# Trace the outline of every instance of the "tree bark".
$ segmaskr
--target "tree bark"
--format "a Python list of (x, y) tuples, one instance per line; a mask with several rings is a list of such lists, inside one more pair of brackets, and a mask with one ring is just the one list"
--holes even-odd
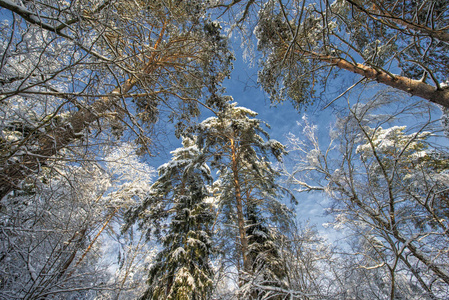
[(410, 94), (427, 100), (433, 103), (441, 105), (449, 109), (449, 88), (437, 88), (424, 82), (397, 75), (392, 75), (384, 71), (358, 63), (352, 63), (344, 59), (335, 57), (322, 55), (311, 52), (305, 52), (306, 55), (310, 56), (311, 59), (317, 59), (321, 61), (330, 63), (340, 68), (376, 81), (389, 86), (406, 92)]
[(237, 215), (238, 227), (241, 247), (241, 251), (243, 263), (243, 270), (246, 274), (250, 272), (251, 265), (248, 256), (248, 241), (245, 228), (245, 222), (243, 210), (243, 199), (242, 199), (240, 183), (238, 175), (238, 156), (236, 144), (235, 140), (231, 138), (231, 153), (232, 167), (234, 186), (236, 203)]
[[(65, 124), (48, 132), (40, 134), (36, 139), (38, 141), (39, 149), (32, 152), (27, 152), (18, 159), (12, 162), (5, 162), (5, 166), (0, 171), (0, 200), (12, 191), (16, 189), (20, 189), (21, 182), (30, 175), (39, 172), (49, 158), (57, 154), (61, 149), (65, 148), (83, 136), (83, 131), (93, 123), (112, 106), (121, 94), (125, 94), (130, 91), (138, 81), (136, 76), (125, 81), (122, 85), (117, 87), (108, 95), (104, 96), (94, 103), (89, 107), (84, 107), (72, 115)], [(150, 74), (157, 68), (156, 64), (158, 60), (157, 53), (157, 49), (162, 40), (165, 33), (166, 21), (154, 46), (154, 51), (148, 62), (141, 71), (144, 74)]]

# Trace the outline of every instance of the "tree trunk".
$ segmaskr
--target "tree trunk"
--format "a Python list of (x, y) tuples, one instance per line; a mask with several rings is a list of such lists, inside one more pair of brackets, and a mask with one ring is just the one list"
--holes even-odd
[(243, 199), (242, 199), (240, 183), (238, 175), (238, 157), (236, 143), (235, 139), (231, 139), (231, 151), (232, 167), (234, 186), (236, 203), (238, 226), (242, 258), (243, 262), (243, 269), (244, 273), (249, 273), (251, 266), (248, 256), (248, 241), (245, 228), (245, 222), (243, 210)]
[(75, 269), (70, 272), (67, 277), (71, 277), (76, 269), (86, 256), (102, 233), (106, 228), (112, 219), (119, 210), (119, 207), (118, 207), (114, 209), (114, 210), (107, 218), (103, 225), (99, 231), (93, 239), (89, 245), (83, 253), (76, 263), (74, 267)]
[(397, 75), (393, 75), (386, 72), (385, 71), (357, 63), (352, 63), (344, 59), (330, 56), (326, 56), (311, 52), (305, 52), (305, 54), (310, 56), (311, 59), (316, 59), (333, 64), (339, 68), (361, 75), (367, 78), (389, 86), (406, 92), (410, 94), (427, 100), (433, 103), (441, 105), (449, 109), (449, 88), (437, 88), (424, 82)]
[[(45, 165), (47, 160), (58, 153), (61, 149), (65, 148), (83, 136), (83, 131), (87, 128), (105, 113), (116, 101), (120, 95), (125, 94), (139, 81), (134, 77), (125, 81), (122, 85), (117, 87), (108, 95), (102, 97), (90, 106), (82, 108), (71, 116), (65, 124), (48, 132), (40, 134), (36, 139), (38, 141), (39, 149), (35, 151), (26, 153), (14, 162), (5, 162), (5, 166), (0, 171), (0, 200), (12, 191), (16, 189), (20, 189), (21, 182), (31, 174), (40, 172), (41, 167)], [(141, 71), (145, 74), (150, 74), (156, 69), (157, 55), (157, 49), (165, 33), (166, 22), (164, 25), (154, 46), (155, 50), (149, 60), (149, 61)]]

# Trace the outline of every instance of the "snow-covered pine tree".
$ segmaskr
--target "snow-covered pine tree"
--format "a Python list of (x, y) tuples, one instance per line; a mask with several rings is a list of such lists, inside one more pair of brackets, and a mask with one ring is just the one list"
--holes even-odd
[(251, 277), (249, 282), (243, 287), (241, 292), (245, 297), (257, 299), (279, 299), (269, 290), (265, 287), (285, 288), (283, 281), (286, 275), (286, 266), (278, 247), (280, 241), (286, 238), (279, 230), (270, 225), (269, 220), (263, 217), (262, 213), (254, 203), (250, 203), (246, 209), (246, 218), (247, 226), (246, 231), (248, 238), (249, 249), (248, 256), (252, 263)]
[(211, 166), (218, 169), (220, 191), (219, 200), (221, 214), (220, 221), (225, 230), (221, 230), (222, 235), (228, 235), (227, 243), (235, 243), (234, 251), (238, 260), (235, 264), (239, 274), (240, 293), (252, 298), (257, 297), (259, 284), (268, 280), (273, 285), (280, 282), (282, 275), (281, 269), (278, 265), (276, 250), (272, 241), (276, 238), (278, 226), (287, 226), (290, 218), (290, 212), (280, 200), (280, 195), (283, 190), (275, 183), (279, 174), (272, 166), (268, 157), (272, 156), (279, 161), (285, 153), (284, 147), (280, 142), (270, 139), (268, 133), (262, 129), (263, 122), (254, 118), (257, 114), (249, 109), (242, 107), (238, 107), (234, 104), (229, 104), (215, 117), (208, 118), (196, 127), (197, 143), (204, 156), (213, 158)]
[(182, 147), (172, 152), (173, 157), (171, 161), (159, 167), (159, 178), (153, 185), (150, 193), (143, 203), (129, 212), (128, 217), (131, 225), (138, 217), (141, 226), (146, 227), (152, 222), (160, 224), (165, 221), (168, 225), (167, 231), (162, 236), (162, 249), (158, 254), (153, 265), (149, 268), (149, 286), (142, 299), (208, 299), (212, 289), (213, 279), (213, 272), (210, 262), (212, 251), (212, 244), (210, 236), (210, 229), (214, 214), (208, 202), (210, 194), (208, 184), (212, 182), (210, 170), (206, 164), (200, 161), (199, 151), (192, 139), (184, 138)]

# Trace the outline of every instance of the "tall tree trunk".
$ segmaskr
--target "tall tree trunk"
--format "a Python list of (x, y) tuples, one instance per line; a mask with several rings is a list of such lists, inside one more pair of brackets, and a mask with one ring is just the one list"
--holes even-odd
[[(117, 87), (108, 95), (102, 97), (89, 107), (84, 107), (72, 115), (65, 124), (50, 131), (39, 135), (36, 139), (40, 148), (35, 151), (26, 153), (14, 162), (5, 162), (5, 166), (0, 171), (0, 199), (1, 199), (15, 189), (20, 189), (21, 182), (30, 175), (34, 173), (38, 173), (47, 160), (58, 153), (61, 149), (65, 148), (83, 136), (83, 131), (96, 121), (116, 102), (120, 95), (125, 94), (138, 82), (138, 78), (134, 77), (127, 80), (121, 85)], [(162, 40), (165, 33), (166, 25), (167, 20), (163, 26), (157, 40), (154, 45), (154, 51), (147, 64), (142, 68), (141, 72), (145, 74), (150, 74), (156, 69), (158, 60), (157, 51), (158, 47)]]
[(232, 167), (234, 186), (236, 203), (238, 226), (240, 240), (240, 244), (243, 263), (243, 269), (244, 273), (249, 273), (251, 268), (251, 264), (248, 257), (248, 241), (245, 228), (245, 222), (243, 210), (243, 201), (241, 193), (241, 187), (238, 174), (238, 155), (236, 143), (235, 139), (231, 139), (231, 153)]

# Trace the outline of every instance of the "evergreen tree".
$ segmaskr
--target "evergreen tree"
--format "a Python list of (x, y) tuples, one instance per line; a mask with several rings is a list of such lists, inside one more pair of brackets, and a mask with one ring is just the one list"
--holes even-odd
[[(278, 247), (279, 241), (285, 239), (284, 235), (270, 225), (268, 221), (263, 217), (261, 212), (256, 205), (250, 203), (247, 208), (246, 213), (247, 228), (246, 231), (248, 237), (249, 251), (248, 256), (252, 263), (252, 267), (251, 271), (252, 275), (251, 280), (243, 290), (243, 294), (258, 299), (265, 299), (270, 292), (265, 290), (265, 286), (283, 287), (282, 281), (286, 274), (285, 263), (281, 258), (281, 254)], [(278, 299), (272, 296), (269, 299)]]
[(443, 106), (449, 108), (449, 90), (446, 83), (448, 76), (449, 8), (449, 0), (405, 0), (401, 1), (385, 0), (327, 0), (309, 1), (295, 0), (291, 1), (273, 0), (263, 1), (259, 0), (233, 1), (227, 0), (215, 5), (231, 18), (235, 28), (254, 33), (257, 39), (257, 49), (263, 53), (264, 58), (260, 60), (261, 68), (257, 79), (274, 102), (289, 99), (299, 108), (312, 103), (316, 93), (332, 85), (330, 74), (340, 70), (360, 76), (356, 85), (363, 81), (374, 81)]
[(183, 142), (184, 146), (172, 152), (174, 159), (158, 168), (159, 178), (152, 187), (152, 190), (146, 200), (129, 214), (130, 220), (141, 217), (140, 224), (147, 227), (148, 222), (154, 221), (160, 228), (160, 222), (165, 220), (169, 223), (167, 232), (162, 236), (162, 249), (158, 254), (153, 265), (149, 268), (149, 287), (141, 299), (209, 299), (213, 281), (213, 271), (209, 262), (212, 251), (212, 244), (210, 238), (210, 225), (213, 219), (213, 213), (207, 201), (209, 197), (209, 189), (207, 184), (212, 181), (209, 168), (198, 160), (199, 154), (198, 150), (191, 139), (185, 138)]
[[(98, 131), (108, 132), (108, 137), (128, 138), (131, 133), (136, 143), (142, 146), (141, 151), (151, 152), (150, 146), (154, 131), (160, 135), (161, 127), (153, 131), (158, 120), (167, 116), (180, 127), (191, 118), (199, 115), (198, 102), (203, 96), (213, 94), (228, 75), (233, 55), (228, 51), (226, 38), (220, 34), (220, 24), (208, 20), (201, 1), (82, 1), (75, 4), (68, 1), (53, 0), (41, 2), (0, 1), (0, 7), (4, 16), (0, 23), (0, 113), (2, 121), (0, 127), (0, 199), (15, 190), (20, 190), (25, 179), (31, 178), (54, 159), (65, 162), (67, 149), (82, 146), (96, 148)], [(168, 111), (172, 112), (168, 116), (161, 112)]]
[(238, 107), (234, 103), (226, 105), (222, 112), (218, 113), (216, 117), (209, 118), (197, 126), (197, 142), (204, 156), (212, 158), (211, 166), (218, 169), (220, 190), (219, 201), (222, 225), (237, 229), (237, 233), (228, 229), (222, 230), (222, 234), (228, 234), (228, 242), (236, 239), (235, 252), (238, 259), (236, 266), (239, 271), (239, 282), (241, 293), (251, 298), (258, 297), (253, 278), (270, 278), (270, 282), (278, 282), (282, 276), (281, 267), (277, 265), (276, 259), (277, 255), (273, 242), (276, 238), (276, 226), (287, 226), (289, 220), (290, 212), (280, 201), (280, 193), (284, 191), (275, 183), (279, 174), (272, 166), (268, 159), (270, 154), (279, 161), (285, 153), (283, 145), (277, 141), (269, 139), (269, 135), (263, 130), (261, 121), (254, 118), (257, 113), (242, 107)]

